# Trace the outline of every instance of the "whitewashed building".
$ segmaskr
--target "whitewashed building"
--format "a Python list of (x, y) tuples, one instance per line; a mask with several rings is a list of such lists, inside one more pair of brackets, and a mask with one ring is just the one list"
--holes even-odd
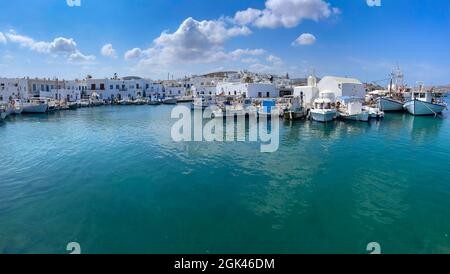
[(316, 77), (312, 76), (308, 77), (307, 85), (305, 86), (295, 86), (294, 88), (293, 95), (296, 96), (301, 96), (303, 97), (303, 101), (306, 107), (308, 108), (312, 107), (314, 100), (318, 98), (319, 96), (319, 89), (317, 86), (317, 81)]
[(0, 78), (0, 100), (5, 102), (14, 99), (44, 98), (60, 99), (60, 94), (62, 96), (66, 96), (65, 89), (65, 81), (61, 81), (57, 79), (35, 78)]
[(325, 92), (329, 91), (334, 92), (336, 97), (350, 96), (353, 97), (364, 98), (366, 93), (365, 86), (359, 80), (351, 78), (337, 77), (331, 76), (327, 76), (323, 78), (320, 81), (317, 86), (320, 92)]
[(364, 98), (366, 93), (365, 87), (359, 80), (351, 78), (335, 77), (331, 76), (327, 76), (321, 79), (321, 80), (318, 84), (315, 76), (309, 76), (308, 79), (308, 84), (305, 86), (298, 86), (294, 87), (293, 96), (302, 96), (306, 107), (312, 107), (314, 100), (320, 97), (321, 94), (329, 94), (333, 93), (333, 98), (346, 97), (353, 97)]
[(170, 81), (164, 81), (162, 82), (163, 88), (163, 97), (173, 97), (186, 96), (187, 94), (187, 89), (184, 84), (178, 81), (172, 80), (168, 80)]
[(216, 83), (221, 81), (216, 77), (210, 77), (198, 76), (200, 77), (195, 77), (190, 80), (192, 94), (195, 96), (204, 95), (214, 95), (216, 92), (216, 88), (217, 84)]
[[(58, 81), (55, 85), (50, 84), (48, 91), (45, 84), (45, 89), (39, 91), (39, 98), (46, 98), (69, 102), (75, 102), (81, 99), (83, 94), (85, 93), (87, 88), (85, 80), (74, 80), (66, 81)], [(32, 84), (32, 85), (34, 89), (34, 84)]]
[(28, 99), (29, 97), (28, 80), (25, 78), (0, 78), (0, 102), (8, 102), (13, 99)]
[(153, 81), (136, 77), (127, 77), (120, 79), (87, 79), (87, 95), (91, 96), (94, 92), (98, 94), (100, 98), (104, 100), (111, 99), (135, 99), (139, 97), (161, 96), (163, 92), (163, 86), (159, 83), (154, 83)]
[(199, 86), (194, 85), (191, 89), (194, 96), (207, 95), (215, 95), (216, 93), (216, 85), (211, 85), (205, 86), (207, 85)]
[(241, 96), (247, 98), (271, 98), (279, 96), (279, 90), (274, 84), (270, 83), (252, 83), (230, 82), (222, 82), (217, 84), (216, 91), (216, 95), (223, 96)]

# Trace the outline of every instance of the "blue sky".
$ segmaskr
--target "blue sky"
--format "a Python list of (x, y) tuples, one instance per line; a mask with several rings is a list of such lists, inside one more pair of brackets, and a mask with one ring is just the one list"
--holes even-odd
[(0, 1), (0, 77), (19, 77), (28, 76), (70, 78), (81, 78), (88, 74), (98, 77), (109, 77), (116, 72), (121, 76), (134, 75), (164, 80), (170, 74), (179, 77), (219, 70), (248, 69), (254, 71), (281, 74), (289, 73), (292, 77), (303, 77), (314, 69), (318, 76), (331, 75), (355, 77), (368, 82), (385, 79), (393, 67), (398, 64), (404, 70), (407, 82), (424, 81), (428, 84), (450, 84), (450, 0), (381, 0), (381, 7), (369, 7), (365, 0), (213, 0), (81, 0), (81, 7), (69, 7), (65, 0), (16, 1)]

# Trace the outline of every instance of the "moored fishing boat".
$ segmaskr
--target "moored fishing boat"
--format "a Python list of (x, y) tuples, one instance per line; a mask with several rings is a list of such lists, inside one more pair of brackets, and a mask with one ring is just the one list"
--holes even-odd
[(434, 96), (433, 90), (425, 91), (424, 90), (423, 84), (421, 84), (418, 91), (413, 93), (412, 99), (404, 104), (404, 108), (411, 114), (415, 116), (428, 116), (441, 114), (447, 107), (447, 105), (444, 101), (440, 100)]
[(51, 99), (43, 99), (47, 104), (48, 105), (47, 112), (53, 112), (57, 110), (58, 110), (57, 105), (55, 100)]
[(307, 114), (306, 110), (303, 106), (303, 98), (299, 96), (286, 96), (288, 97), (284, 97), (288, 100), (288, 104), (286, 109), (284, 113), (284, 118), (289, 120), (293, 120), (305, 118)]
[(365, 110), (364, 109), (360, 98), (350, 97), (340, 97), (337, 102), (336, 108), (338, 112), (338, 118), (345, 120), (357, 121), (368, 122), (369, 120), (369, 111)]
[(147, 99), (147, 104), (150, 105), (161, 105), (162, 103), (160, 99), (156, 96), (150, 96), (148, 100)]
[(143, 99), (145, 98), (140, 97), (136, 99), (133, 101), (134, 106), (135, 105), (143, 105), (147, 104), (147, 100)]
[(337, 117), (337, 111), (335, 107), (333, 105), (333, 101), (329, 98), (317, 98), (319, 99), (315, 99), (313, 105), (314, 105), (313, 109), (310, 110), (310, 115), (312, 119), (313, 120), (319, 122), (329, 122), (335, 120)]
[(405, 102), (399, 99), (395, 99), (395, 98), (391, 96), (387, 96), (385, 97), (380, 97), (377, 102), (380, 109), (381, 110), (387, 112), (399, 112), (404, 110), (403, 106)]
[(1, 104), (0, 107), (0, 120), (2, 120), (2, 121), (6, 119), (8, 117), (8, 113), (7, 110), (8, 106), (5, 104)]
[(184, 103), (193, 102), (194, 100), (195, 99), (191, 96), (183, 96), (181, 97), (180, 97), (177, 99), (178, 103)]
[(225, 107), (218, 108), (212, 111), (212, 118), (234, 117), (240, 117), (245, 116), (248, 114), (243, 105), (239, 104), (235, 105), (229, 106), (223, 106)]
[(80, 99), (79, 106), (83, 108), (90, 107), (90, 101), (87, 99), (82, 99), (81, 101)]
[(71, 102), (67, 103), (67, 105), (70, 110), (74, 110), (78, 109), (79, 105), (77, 102)]
[(13, 100), (12, 99), (12, 103), (11, 101), (13, 108), (13, 114), (18, 115), (20, 115), (22, 113), (23, 109), (23, 105), (21, 101), (17, 99)]
[(390, 80), (388, 88), (386, 95), (378, 98), (377, 99), (378, 108), (384, 112), (399, 112), (404, 111), (403, 107), (405, 103), (411, 96), (410, 89), (404, 85), (404, 75), (400, 68), (395, 68), (390, 75)]
[(163, 99), (162, 103), (168, 105), (174, 105), (178, 104), (178, 100), (175, 98), (169, 98), (171, 97)]
[(150, 100), (146, 103), (149, 105), (160, 105), (163, 103), (161, 101), (157, 100)]
[(65, 101), (60, 101), (58, 105), (58, 109), (61, 110), (68, 110), (70, 109), (68, 105)]
[(319, 94), (320, 97), (314, 100), (313, 107), (310, 111), (309, 115), (312, 120), (319, 122), (328, 122), (332, 121), (336, 119), (338, 115), (335, 102), (335, 93), (331, 91), (324, 91)]
[(133, 103), (133, 101), (131, 99), (127, 98), (125, 99), (123, 99), (118, 102), (120, 105), (132, 105)]
[(25, 102), (23, 104), (23, 109), (22, 113), (46, 113), (48, 109), (48, 105), (45, 101), (38, 99), (32, 99)]
[(93, 92), (91, 96), (90, 95), (89, 104), (91, 106), (99, 106), (104, 105), (104, 102), (96, 92)]
[(371, 106), (363, 106), (363, 110), (368, 112), (369, 114), (369, 119), (380, 119), (384, 118), (385, 115), (386, 114), (377, 107)]

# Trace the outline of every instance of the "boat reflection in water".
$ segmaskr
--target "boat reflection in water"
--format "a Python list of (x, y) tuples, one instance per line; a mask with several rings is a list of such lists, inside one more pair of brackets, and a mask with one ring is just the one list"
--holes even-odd
[(429, 117), (415, 116), (407, 115), (405, 119), (406, 121), (407, 128), (411, 137), (411, 141), (417, 145), (427, 144), (432, 142), (437, 139), (443, 124), (444, 120), (441, 118), (430, 119)]

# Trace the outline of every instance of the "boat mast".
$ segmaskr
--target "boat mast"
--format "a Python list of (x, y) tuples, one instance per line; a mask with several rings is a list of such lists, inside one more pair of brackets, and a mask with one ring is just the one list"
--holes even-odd
[(398, 65), (397, 64), (397, 69), (395, 71), (395, 77), (396, 81), (395, 84), (397, 92), (398, 94), (402, 88), (403, 90), (404, 84), (404, 75), (402, 71)]
[(392, 72), (391, 75), (389, 87), (389, 93), (391, 97), (393, 93), (393, 91), (392, 93), (393, 85), (393, 79), (394, 75)]

